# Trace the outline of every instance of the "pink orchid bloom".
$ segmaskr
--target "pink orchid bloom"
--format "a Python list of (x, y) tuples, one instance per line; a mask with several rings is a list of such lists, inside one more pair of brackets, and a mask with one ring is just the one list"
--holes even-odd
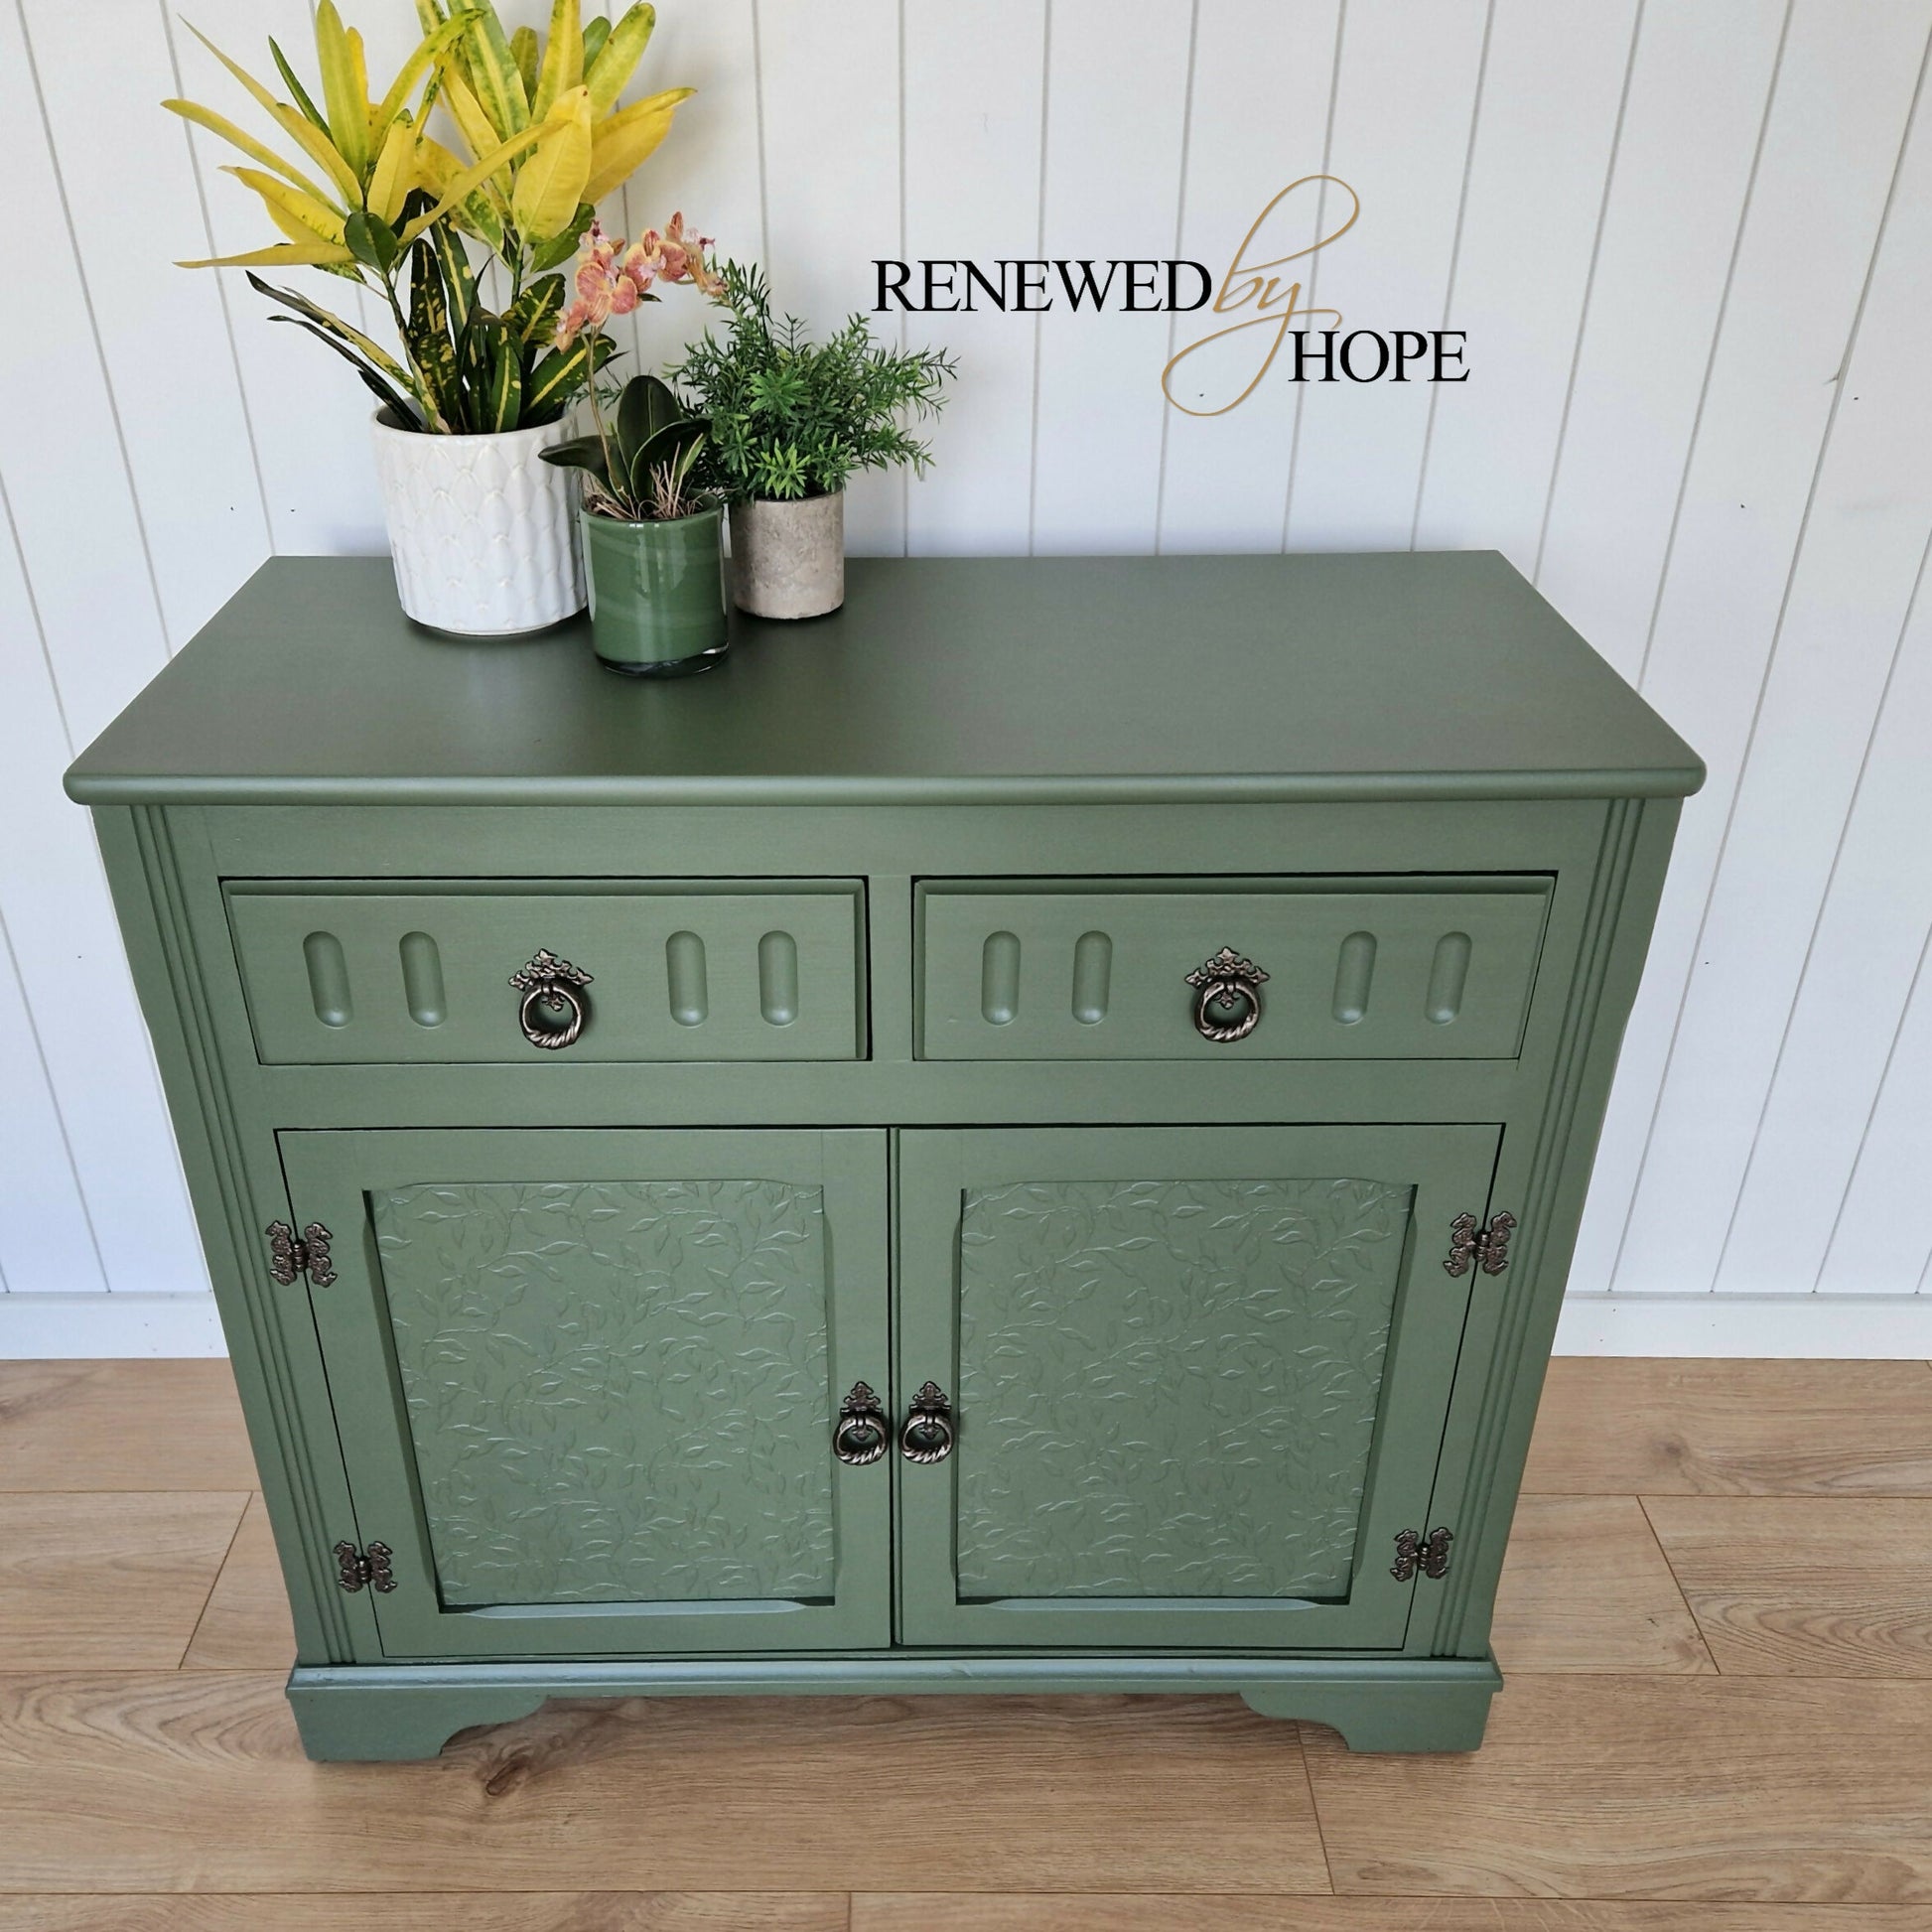
[(683, 214), (679, 211), (673, 214), (662, 237), (651, 236), (662, 258), (661, 278), (674, 283), (688, 282), (707, 296), (715, 297), (722, 292), (723, 283), (708, 269), (704, 252), (714, 245), (714, 238), (683, 234)]
[(665, 233), (645, 229), (631, 244), (609, 236), (594, 219), (575, 275), (576, 299), (561, 313), (556, 340), (560, 346), (568, 346), (583, 330), (600, 328), (611, 316), (631, 313), (658, 280), (692, 285), (713, 298), (722, 291), (722, 283), (706, 266), (703, 251), (712, 245), (711, 238), (684, 235), (682, 212), (673, 214)]

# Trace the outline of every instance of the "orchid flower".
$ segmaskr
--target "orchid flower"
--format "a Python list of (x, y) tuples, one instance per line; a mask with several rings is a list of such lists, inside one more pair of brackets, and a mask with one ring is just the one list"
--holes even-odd
[(556, 340), (559, 346), (567, 346), (586, 329), (597, 329), (612, 316), (630, 313), (640, 301), (657, 299), (651, 292), (655, 282), (690, 285), (716, 300), (724, 285), (705, 260), (704, 251), (714, 245), (711, 237), (684, 234), (682, 213), (674, 213), (663, 232), (647, 228), (632, 242), (607, 236), (598, 220), (592, 222), (575, 276), (576, 297), (559, 318)]

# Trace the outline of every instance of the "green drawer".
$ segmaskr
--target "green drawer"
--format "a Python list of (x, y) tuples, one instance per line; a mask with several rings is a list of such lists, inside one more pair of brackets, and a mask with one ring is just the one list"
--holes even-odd
[[(1530, 1000), (1553, 881), (1549, 876), (1296, 878), (1064, 882), (927, 881), (918, 889), (920, 1056), (931, 1059), (1210, 1058), (1496, 1058), (1516, 1055)], [(1210, 1038), (1195, 1022), (1199, 989), (1188, 981), (1226, 947), (1267, 976), (1251, 985), (1260, 1015), (1238, 1038)], [(1237, 1000), (1210, 1007), (1206, 1024), (1236, 1033), (1253, 1015)]]
[[(863, 886), (857, 881), (696, 882), (563, 881), (542, 885), (514, 882), (227, 882), (228, 913), (259, 1057), (265, 1064), (853, 1059), (864, 1052)], [(570, 1007), (511, 984), (542, 949), (591, 976), (570, 992), (585, 1014), (581, 1032), (565, 1045), (555, 1043), (569, 1023)], [(525, 1019), (547, 1043), (525, 1036)]]

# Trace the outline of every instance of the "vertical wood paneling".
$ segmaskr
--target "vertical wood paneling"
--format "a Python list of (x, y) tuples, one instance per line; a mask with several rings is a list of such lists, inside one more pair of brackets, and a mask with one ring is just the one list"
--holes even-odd
[(0, 1109), (0, 1160), (6, 1163), (7, 1185), (0, 1189), (0, 1294), (103, 1292), (107, 1286), (93, 1242), (54, 1094), (40, 1056), (32, 1019), (17, 977), (9, 935), (0, 920), (0, 1089), (7, 1097)]
[[(1093, 258), (1103, 276), (1108, 260), (1169, 255), (1177, 215), (1192, 11), (1165, 0), (1053, 0), (1049, 33), (1041, 254), (1046, 258)], [(1158, 384), (1169, 331), (1165, 314), (1072, 311), (1057, 291), (1053, 310), (1039, 317), (1038, 386), (1033, 466), (1033, 548), (1039, 553), (1092, 554), (1152, 549), (1158, 505), (1164, 403)]]
[(1932, 944), (1921, 949), (1906, 1010), (1889, 1048), (1884, 1075), (1868, 1119), (1854, 1173), (1833, 1227), (1818, 1284), (1820, 1291), (1842, 1294), (1927, 1292), (1927, 1270), (1932, 1267), (1932, 1232), (1927, 1213), (1927, 1176), (1932, 1171)]
[[(1351, 0), (1343, 27), (1329, 171), (1355, 189), (1364, 211), (1352, 231), (1319, 255), (1312, 287), (1319, 306), (1341, 311), (1340, 331), (1440, 328), (1449, 294), (1488, 9), (1483, 0), (1446, 0), (1422, 10), (1401, 0)], [(1429, 385), (1338, 381), (1306, 384), (1286, 514), (1287, 546), (1297, 550), (1408, 549), (1411, 542), (1430, 407)]]
[[(1793, 1215), (1789, 1204), (1802, 1198), (1835, 1203), (1848, 1189), (1932, 925), (1932, 602), (1921, 561), (1916, 597), (1860, 770), (1857, 792), (1831, 865), (1831, 883), (1804, 960), (1802, 984), (1782, 1015), (1763, 997), (1738, 1018), (1763, 1030), (1782, 1024), (1774, 1076), (1734, 1209), (1717, 1285), (1756, 1292), (1807, 1292), (1819, 1283), (1836, 1214)], [(1932, 1245), (1931, 1164), (1917, 1191), (1894, 1200), (1887, 1212)], [(1797, 859), (1810, 850), (1814, 877), (1832, 823), (1822, 811), (1800, 834)], [(1909, 269), (1919, 269), (1932, 247), (1909, 248), (1900, 224), (1885, 241)], [(1778, 815), (1759, 803), (1748, 814), (1751, 833)], [(1741, 854), (1720, 876), (1726, 892), (1738, 870)], [(1902, 389), (1924, 386), (1924, 373), (1908, 369)], [(1764, 963), (1774, 973), (1781, 949), (1788, 974), (1790, 940)], [(1897, 215), (1905, 213), (1910, 174), (1901, 180)], [(1932, 1117), (1932, 1089), (1921, 1089), (1917, 1104)], [(1923, 99), (1916, 145), (1927, 146)], [(1781, 998), (1788, 989), (1774, 982), (1768, 994)], [(1875, 633), (1864, 649), (1883, 647)]]
[[(1903, 613), (1925, 528), (1899, 533), (1895, 516), (1872, 517), (1856, 456), (1833, 463), (1823, 441), (1834, 426), (1852, 441), (1882, 432), (1881, 411), (1844, 408), (1846, 366), (1915, 89), (1932, 11), (1921, 5), (1849, 14), (1814, 0), (1796, 10), (1678, 527), (1643, 688), (1707, 757), (1713, 778), (1686, 824), (1659, 919), (1656, 962), (1642, 998), (1670, 1014), (1672, 1044), (1631, 1210), (1632, 1220), (1672, 1228), (1671, 1242), (1626, 1245), (1627, 1280), (1677, 1291), (1710, 1289), (1748, 1143), (1751, 1092), (1734, 1084), (1750, 1036), (1725, 1016), (1714, 1038), (1702, 980), (1744, 1001), (1773, 973), (1793, 927), (1802, 948), (1819, 890), (1803, 873), (1805, 839), (1784, 857), (1792, 880), (1745, 902), (1714, 885), (1728, 852), (1762, 851), (1751, 823), (1736, 816), (1744, 756), (1758, 749), (1789, 781), (1794, 754), (1806, 792), (1847, 804), (1833, 773), (1843, 743), (1784, 708), (1766, 682), (1784, 640), (1802, 662), (1811, 630), (1865, 654), (1876, 624), (1888, 649)], [(1765, 921), (1741, 978), (1728, 950), (1739, 919)], [(1806, 252), (1813, 300), (1795, 307), (1788, 302), (1791, 250)], [(1874, 528), (1879, 582), (1859, 579), (1861, 530)], [(1767, 697), (1782, 718), (1783, 745), (1755, 729)], [(1888, 327), (1872, 349), (1895, 373)]]
[[(987, 0), (973, 9), (968, 27), (956, 11), (904, 0), (904, 156), (905, 247), (911, 255), (989, 261), (1031, 252), (1039, 221), (1042, 98), (1047, 0)], [(972, 314), (906, 315), (903, 324), (908, 345), (939, 344), (956, 353), (961, 371), (932, 437), (936, 466), (907, 492), (908, 546), (914, 554), (1024, 553), (1029, 543), (1029, 491), (1036, 330), (1028, 316), (981, 309)]]
[[(1279, 369), (1227, 416), (1193, 419), (1162, 403), (1161, 364), (1213, 319), (980, 312), (874, 318), (886, 340), (948, 345), (962, 363), (928, 480), (866, 479), (849, 505), (853, 549), (914, 552), (1500, 546), (1710, 759), (1713, 783), (1691, 806), (1605, 1134), (1575, 1280), (1581, 1290), (1911, 1293), (1932, 1255), (1932, 989), (1925, 746), (1932, 734), (1932, 381), (1923, 374), (1921, 293), (1932, 276), (1932, 136), (1903, 148), (1932, 1), (1616, 0), (1585, 10), (1506, 0), (991, 1), (964, 14), (929, 0), (669, 0), (629, 95), (680, 82), (699, 88), (662, 150), (603, 214), (625, 234), (684, 211), (727, 252), (766, 263), (777, 299), (821, 333), (872, 301), (875, 257), (1197, 256), (1217, 275), (1270, 196), (1324, 166), (1360, 191), (1364, 216), (1309, 278), (1347, 328), (1467, 328), (1470, 383), (1293, 387)], [(16, 806), (0, 889), (0, 1287), (196, 1289), (202, 1270), (85, 820), (59, 797), (58, 770), (271, 545), (286, 553), (382, 547), (362, 394), (317, 344), (279, 327), (239, 276), (184, 275), (171, 260), (264, 241), (253, 198), (215, 170), (233, 157), (152, 105), (184, 91), (278, 139), (166, 8), (127, 14), (105, 70), (89, 13), (20, 0), (0, 10), (0, 111), (14, 130), (14, 228), (36, 292), (0, 316), (0, 472), (17, 530), (0, 549), (0, 751)], [(308, 0), (200, 0), (195, 23), (262, 69), (268, 32), (309, 64)], [(686, 290), (620, 326), (632, 367), (663, 367), (711, 318)], [(362, 10), (375, 70), (414, 42), (407, 7)], [(1277, 220), (1272, 253), (1311, 238), (1311, 201)], [(295, 272), (315, 298), (358, 309), (354, 290)], [(506, 18), (543, 25), (545, 0), (507, 0)], [(1673, 1240), (1623, 1239), (1631, 1213)]]
[[(114, 19), (115, 59), (95, 59), (102, 26), (97, 15), (51, 0), (24, 0), (23, 10), (56, 157), (80, 240), (80, 270), (99, 337), (171, 645), (186, 641), (268, 552), (266, 520), (215, 275), (184, 273), (169, 264), (208, 253), (185, 128), (155, 110), (155, 77), (169, 69), (165, 16), (159, 8), (122, 10)], [(212, 379), (190, 379), (189, 370), (206, 370)]]
[[(1673, 1267), (1674, 1244), (1623, 1241), (1744, 750), (1790, 580), (1834, 394), (1898, 155), (1923, 46), (1926, 10), (1891, 8), (1849, 16), (1821, 0), (1798, 0), (1788, 24), (1676, 507), (1663, 576), (1638, 672), (1647, 696), (1706, 758), (1712, 776), (1687, 810), (1598, 1152), (1598, 1182), (1584, 1221), (1575, 1280), (1581, 1285), (1687, 1293), (1710, 1289), (1713, 1276)], [(1809, 300), (1790, 302), (1791, 262), (1805, 256)], [(1708, 1198), (1695, 1211), (1703, 1221), (1726, 1219), (1732, 1200)]]
[[(1232, 0), (1202, 8), (1195, 47), (1179, 255), (1201, 261), (1220, 284), (1248, 230), (1274, 196), (1322, 168), (1341, 4), (1334, 0)], [(1247, 399), (1215, 416), (1167, 412), (1159, 547), (1167, 552), (1274, 550), (1280, 545), (1298, 392), (1287, 378), (1285, 349)], [(1241, 390), (1265, 356), (1274, 329), (1255, 326), (1185, 359), (1174, 373), (1173, 392), (1194, 408), (1219, 409)], [(1318, 188), (1297, 190), (1243, 251), (1246, 262), (1277, 260), (1314, 242)], [(1241, 311), (1217, 319), (1206, 311), (1177, 318), (1170, 347), (1185, 346), (1244, 319)]]
[(1536, 573), (1539, 586), (1604, 656), (1632, 679), (1640, 670), (1789, 0), (1710, 0), (1699, 6), (1647, 5), (1638, 36), (1616, 150), (1614, 185), (1604, 207), (1588, 300)]
[[(10, 892), (0, 895), (0, 1285), (13, 1293), (98, 1291), (107, 1287), (41, 1048), (35, 1020), (17, 971), (19, 950), (6, 915)], [(40, 633), (9, 526), (0, 527), (0, 680), (8, 699), (0, 708), (0, 730), (22, 723), (41, 734), (52, 732), (56, 759), (66, 744), (53, 710)], [(15, 744), (0, 738), (0, 759), (10, 760)], [(52, 802), (32, 797), (29, 806), (52, 810)], [(30, 704), (36, 691), (45, 695), (40, 708)]]
[(0, 464), (24, 564), (33, 586), (69, 726), (78, 741), (100, 730), (167, 658), (155, 585), (84, 289), (75, 260), (74, 235), (100, 236), (103, 250), (116, 245), (111, 210), (72, 209), (71, 214), (50, 150), (18, 10), (0, 5), (0, 124), (8, 128), (14, 207), (10, 216), (12, 244), (35, 265), (33, 298), (0, 303)]
[(0, 319), (0, 470), (12, 531), (0, 641), (6, 703), (0, 706), (0, 762), (13, 798), (0, 897), (40, 1058), (56, 1091), (93, 1237), (84, 1252), (68, 1240), (76, 1285), (91, 1286), (102, 1262), (110, 1285), (199, 1288), (204, 1278), (151, 1056), (117, 937), (86, 816), (62, 796), (59, 776), (74, 744), (99, 730), (167, 657), (155, 578), (131, 486), (121, 431), (74, 251), (74, 238), (114, 235), (112, 212), (74, 204), (54, 164), (18, 9), (0, 9), (0, 121), (19, 134), (9, 152), (15, 169), (17, 240), (45, 279), (38, 302), (12, 301)]
[[(804, 319), (813, 340), (821, 340), (854, 312), (872, 309), (875, 259), (897, 257), (901, 235), (898, 121), (898, 0), (778, 0), (759, 9), (759, 71), (769, 244), (765, 255), (777, 309)], [(901, 554), (905, 544), (905, 489), (900, 476), (874, 472), (854, 479), (845, 507), (847, 543), (853, 554)], [(886, 341), (897, 342), (897, 325), (888, 317), (877, 326)]]
[(1415, 537), (1418, 548), (1499, 547), (1525, 573), (1533, 572), (1632, 47), (1636, 0), (1574, 11), (1549, 7), (1546, 0), (1496, 0), (1448, 321), (1477, 345), (1469, 381), (1420, 391), (1433, 408)]

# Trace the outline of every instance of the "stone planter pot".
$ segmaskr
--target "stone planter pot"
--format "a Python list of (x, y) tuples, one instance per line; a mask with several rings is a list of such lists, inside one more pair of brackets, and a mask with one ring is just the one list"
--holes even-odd
[(731, 505), (734, 599), (740, 609), (766, 619), (804, 619), (827, 614), (842, 605), (844, 593), (843, 492), (791, 501), (756, 499)]
[(468, 636), (508, 636), (547, 628), (584, 609), (585, 581), (576, 538), (578, 484), (573, 473), (542, 462), (538, 453), (570, 436), (568, 421), (494, 435), (437, 435), (397, 430), (380, 411), (372, 423), (376, 459), (400, 603), (409, 619), (438, 630)]
[(594, 649), (606, 667), (629, 676), (684, 676), (713, 667), (728, 646), (728, 615), (721, 546), (723, 510), (714, 508), (671, 521), (627, 522), (580, 511), (588, 570)]

